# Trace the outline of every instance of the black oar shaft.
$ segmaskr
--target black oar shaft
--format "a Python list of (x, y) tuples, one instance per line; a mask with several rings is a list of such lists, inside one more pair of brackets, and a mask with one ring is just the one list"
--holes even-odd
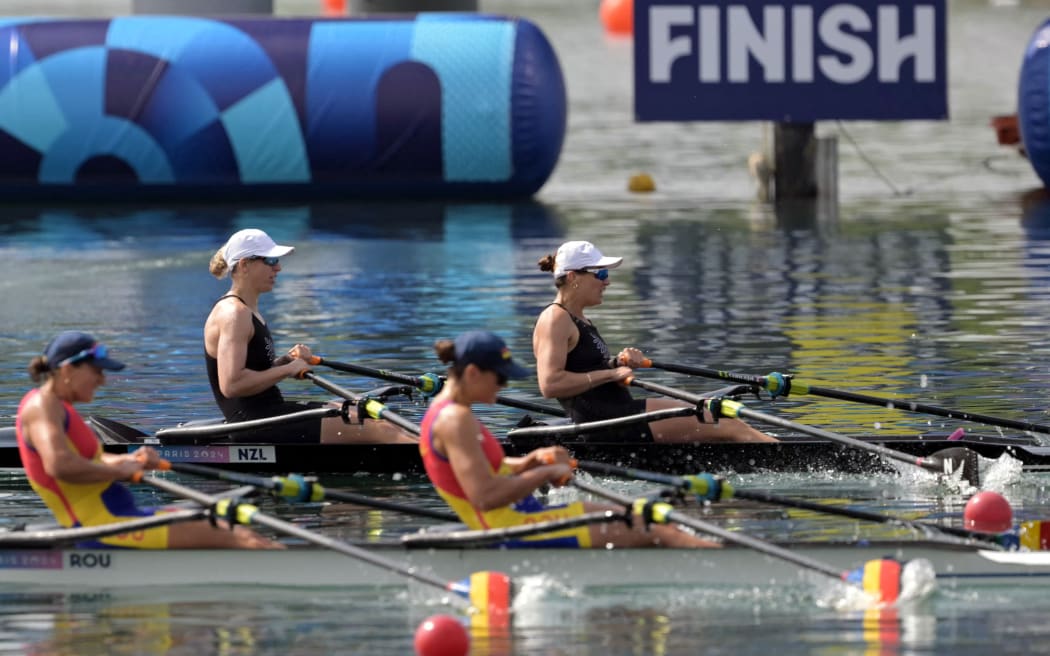
[[(738, 544), (811, 570), (821, 573), (838, 580), (843, 580), (846, 574), (829, 565), (770, 543), (752, 537), (746, 534), (729, 531), (721, 527), (673, 510), (667, 513), (667, 519), (674, 522), (694, 529), (703, 533), (717, 537), (727, 542)], [(574, 478), (573, 483), (579, 489), (627, 507), (633, 507), (634, 499)]]
[[(374, 553), (342, 541), (309, 530), (253, 509), (246, 518), (248, 523), (265, 526), (279, 532), (317, 545), (368, 563), (372, 565), (447, 591), (450, 587), (450, 583)], [(221, 499), (171, 481), (154, 477), (145, 477), (141, 481), (157, 488), (210, 507), (218, 503)]]
[[(401, 374), (358, 364), (353, 364), (349, 362), (338, 362), (325, 358), (315, 357), (310, 364), (322, 364), (342, 372), (383, 380), (387, 380), (393, 383), (400, 383), (417, 387), (427, 393), (437, 392), (436, 386), (440, 386), (440, 379), (417, 376), (410, 376), (406, 374)], [(433, 384), (436, 379), (438, 384)]]
[[(299, 486), (298, 482), (282, 477), (265, 478), (191, 463), (182, 463), (174, 462), (170, 464), (170, 470), (221, 480), (249, 485), (259, 488), (273, 491), (283, 496), (282, 492), (290, 486)], [(315, 483), (316, 489), (320, 490), (324, 499), (342, 501), (359, 505), (457, 523), (459, 519), (455, 514), (407, 505), (340, 490), (332, 490)]]
[[(706, 500), (736, 498), (840, 516), (866, 521), (898, 525), (928, 534), (933, 531), (968, 539), (1000, 545), (999, 536), (953, 527), (929, 524), (924, 522), (903, 519), (863, 510), (826, 505), (805, 500), (784, 497), (760, 490), (739, 489), (726, 483), (721, 486), (716, 497), (704, 496)], [(577, 462), (577, 468), (586, 471), (652, 482), (688, 492), (697, 492), (695, 482), (685, 477), (592, 461), (581, 460)], [(704, 495), (710, 492), (704, 489)], [(719, 480), (711, 477), (712, 481)]]
[[(702, 405), (710, 410), (715, 417), (722, 416), (745, 418), (803, 433), (877, 454), (893, 460), (917, 466), (933, 473), (951, 475), (957, 459), (915, 456), (891, 449), (880, 444), (855, 438), (748, 409), (741, 403), (727, 399), (711, 399), (674, 388), (631, 378), (629, 384), (674, 398)], [(975, 485), (979, 484), (979, 473), (974, 465), (958, 462), (962, 467), (963, 475)], [(959, 451), (973, 453), (965, 449), (958, 447)], [(712, 409), (717, 404), (717, 411)]]
[(1050, 433), (1050, 426), (956, 410), (910, 401), (899, 402), (890, 399), (805, 384), (792, 379), (791, 389), (818, 396), (879, 406), (891, 409), (898, 409), (917, 413), (930, 414), (965, 421), (970, 421), (1030, 432)]
[[(824, 397), (925, 414), (930, 414), (965, 421), (970, 421), (1030, 432), (1050, 433), (1050, 426), (946, 408), (912, 401), (896, 401), (891, 399), (812, 385), (793, 377), (786, 376), (790, 385), (788, 393), (810, 394)], [(653, 361), (649, 361), (649, 366), (673, 372), (747, 384), (753, 384), (777, 394), (778, 389), (771, 389), (771, 377), (730, 372), (696, 366)]]
[(499, 404), (524, 410), (538, 412), (559, 417), (566, 417), (567, 413), (562, 408), (544, 404), (540, 404), (513, 398), (502, 395), (497, 395), (496, 400)]
[[(737, 416), (800, 432), (875, 453), (894, 460), (918, 466), (937, 473), (945, 473), (939, 463), (929, 462), (926, 458), (915, 456), (891, 449), (879, 444), (862, 440), (811, 426), (794, 422), (772, 415), (751, 410), (739, 404), (733, 404), (730, 416)], [(722, 401), (723, 407), (732, 402)]]
[(398, 426), (411, 434), (418, 436), (420, 432), (418, 425), (398, 415), (392, 411), (384, 404), (374, 399), (369, 399), (344, 388), (314, 373), (307, 371), (302, 374), (303, 378), (309, 379), (322, 388), (353, 403), (357, 404), (359, 413), (362, 413), (377, 420), (382, 419)]
[(530, 426), (512, 429), (508, 433), (508, 437), (578, 435), (638, 424), (684, 416), (694, 416), (696, 412), (695, 408), (683, 407), (661, 409), (637, 414), (590, 422), (543, 426)]
[[(320, 364), (337, 370), (410, 385), (419, 389), (426, 393), (435, 393), (439, 391), (442, 383), (440, 377), (433, 374), (429, 374), (422, 376), (413, 376), (364, 366), (356, 364), (333, 361), (319, 357), (315, 357), (311, 364)], [(502, 395), (496, 395), (497, 403), (510, 407), (564, 417), (567, 413), (559, 407), (516, 399)]]

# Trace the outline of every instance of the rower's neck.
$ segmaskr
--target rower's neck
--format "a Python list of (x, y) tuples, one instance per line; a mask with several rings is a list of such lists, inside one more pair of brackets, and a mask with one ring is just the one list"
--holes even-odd
[(582, 319), (584, 318), (584, 305), (578, 301), (573, 299), (562, 293), (558, 293), (554, 302), (560, 305), (573, 316)]
[(252, 311), (255, 315), (260, 315), (259, 308), (259, 292), (242, 287), (234, 283), (226, 296), (235, 296), (241, 299)]

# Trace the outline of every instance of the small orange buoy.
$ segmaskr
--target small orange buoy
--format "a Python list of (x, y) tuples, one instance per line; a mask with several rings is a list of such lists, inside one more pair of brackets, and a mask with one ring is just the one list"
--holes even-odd
[(347, 9), (346, 0), (322, 0), (322, 14), (325, 16), (341, 16), (347, 14)]
[(610, 33), (620, 35), (631, 35), (633, 31), (633, 0), (601, 0), (599, 11), (600, 18), (606, 30)]
[(645, 193), (655, 191), (656, 187), (653, 179), (648, 173), (639, 173), (630, 177), (628, 184), (628, 190), (637, 193)]

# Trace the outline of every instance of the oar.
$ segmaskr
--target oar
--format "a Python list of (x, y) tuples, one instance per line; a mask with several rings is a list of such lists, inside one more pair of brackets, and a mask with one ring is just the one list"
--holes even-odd
[(742, 403), (728, 399), (709, 399), (674, 388), (629, 378), (629, 385), (701, 405), (709, 410), (714, 417), (747, 418), (825, 439), (874, 453), (895, 460), (917, 466), (933, 473), (950, 477), (959, 475), (975, 487), (979, 487), (980, 481), (978, 454), (970, 449), (955, 447), (941, 450), (925, 457), (915, 456), (891, 449), (876, 443), (869, 442), (748, 409)]
[(337, 540), (261, 512), (256, 506), (212, 496), (169, 480), (151, 476), (140, 478), (143, 482), (170, 493), (214, 509), (214, 515), (233, 524), (257, 524), (337, 552), (416, 581), (453, 593), (471, 602), (472, 607), (481, 615), (489, 626), (507, 626), (509, 622), (509, 611), (511, 596), (511, 581), (507, 575), (497, 572), (475, 572), (468, 578), (458, 582), (448, 582), (410, 566), (384, 557), (343, 541)]
[(269, 491), (276, 496), (300, 502), (306, 501), (317, 502), (328, 499), (342, 501), (384, 510), (388, 510), (450, 522), (461, 521), (455, 514), (375, 498), (346, 491), (329, 489), (317, 482), (296, 474), (266, 478), (196, 464), (165, 461), (164, 469), (248, 485)]
[(396, 414), (384, 404), (374, 399), (353, 392), (309, 371), (304, 371), (300, 377), (309, 379), (322, 388), (352, 403), (358, 407), (359, 411), (376, 420), (385, 420), (400, 427), (415, 436), (419, 436), (419, 427), (412, 422)]
[(1015, 546), (1017, 537), (1007, 534), (989, 534), (956, 527), (944, 526), (890, 516), (868, 511), (832, 506), (774, 495), (765, 491), (739, 489), (722, 479), (707, 473), (684, 476), (678, 476), (591, 461), (576, 461), (576, 466), (580, 470), (652, 482), (695, 495), (701, 500), (713, 502), (736, 498), (773, 504), (866, 521), (896, 525), (922, 532), (927, 538), (940, 533), (1003, 547)]
[(862, 589), (883, 603), (892, 603), (899, 598), (902, 563), (891, 559), (873, 560), (866, 563), (863, 567), (848, 571), (841, 571), (827, 564), (779, 546), (742, 533), (731, 532), (718, 526), (677, 511), (671, 504), (650, 499), (637, 500), (574, 478), (573, 485), (581, 490), (609, 500), (628, 508), (632, 508), (648, 521), (664, 524), (673, 522), (719, 538), (727, 542), (741, 545), (770, 556), (847, 583), (860, 583)]
[(512, 429), (507, 433), (507, 437), (555, 436), (578, 435), (640, 423), (644, 423), (681, 416), (696, 416), (697, 409), (690, 407), (678, 407), (668, 408), (615, 418), (590, 422), (549, 425), (545, 426), (530, 426)]
[[(425, 373), (419, 376), (414, 376), (372, 368), (356, 364), (334, 361), (315, 355), (309, 362), (314, 365), (323, 365), (341, 371), (409, 385), (420, 389), (424, 394), (433, 395), (439, 392), (444, 382), (444, 377), (431, 373)], [(510, 407), (562, 417), (566, 416), (565, 411), (559, 407), (516, 399), (502, 395), (496, 395), (497, 403)]]
[(975, 413), (950, 409), (909, 400), (897, 401), (892, 399), (817, 386), (795, 378), (790, 374), (773, 373), (763, 376), (735, 373), (700, 367), (646, 360), (645, 366), (673, 372), (725, 380), (758, 386), (768, 391), (774, 396), (787, 396), (792, 393), (806, 394), (925, 414), (930, 414), (965, 421), (970, 421), (1019, 430), (1042, 433), (1050, 433), (1050, 426)]

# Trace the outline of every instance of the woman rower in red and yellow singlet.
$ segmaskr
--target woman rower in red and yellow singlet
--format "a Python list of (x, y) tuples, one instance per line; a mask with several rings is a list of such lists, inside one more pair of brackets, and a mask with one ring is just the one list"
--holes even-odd
[[(448, 379), (440, 393), (433, 399), (422, 423), (420, 450), (428, 476), (439, 493), (462, 520), (472, 529), (502, 528), (578, 516), (614, 506), (579, 501), (563, 505), (544, 505), (532, 494), (544, 484), (565, 485), (573, 476), (567, 451), (559, 446), (539, 448), (522, 457), (506, 457), (500, 443), (472, 413), (472, 403), (494, 403), (499, 390), (512, 378), (525, 378), (529, 373), (513, 361), (503, 340), (490, 332), (472, 330), (457, 337), (455, 341), (443, 340), (435, 343), (435, 350), (441, 361), (449, 364)], [(625, 547), (656, 546), (681, 547), (716, 547), (720, 544), (701, 539), (667, 525), (645, 527), (640, 520), (633, 528), (620, 523), (606, 523), (547, 533), (523, 539), (528, 546)]]
[[(32, 380), (41, 384), (23, 396), (16, 418), (16, 435), (22, 462), (32, 487), (38, 493), (60, 524), (65, 527), (97, 526), (155, 514), (165, 511), (136, 506), (130, 490), (120, 482), (159, 465), (160, 458), (154, 449), (144, 446), (133, 454), (105, 454), (97, 437), (74, 408), (74, 403), (91, 401), (96, 390), (105, 383), (105, 371), (120, 371), (125, 365), (109, 356), (107, 348), (85, 333), (70, 331), (59, 335), (50, 342), (42, 355), (35, 356), (28, 367)], [(246, 527), (238, 526), (233, 531), (202, 520), (109, 536), (80, 546), (157, 549), (166, 548), (284, 548), (281, 544), (262, 537)]]

